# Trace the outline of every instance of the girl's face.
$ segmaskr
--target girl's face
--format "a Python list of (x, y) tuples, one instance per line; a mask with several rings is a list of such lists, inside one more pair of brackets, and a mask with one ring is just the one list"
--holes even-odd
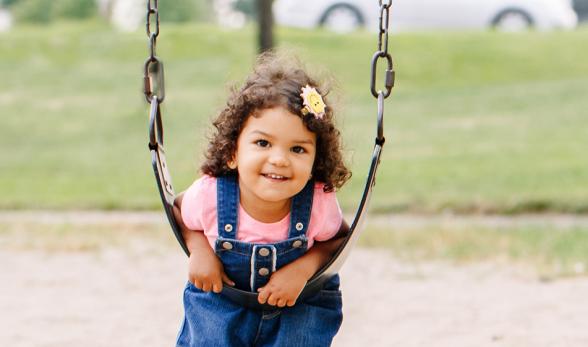
[(292, 197), (302, 190), (310, 178), (316, 153), (316, 135), (306, 128), (301, 118), (282, 107), (277, 107), (257, 111), (255, 116), (250, 116), (246, 121), (237, 141), (237, 149), (233, 159), (229, 164), (233, 169), (236, 165), (239, 175), (240, 192), (242, 205), (247, 209), (246, 204), (251, 207), (267, 209), (276, 208), (283, 208), (284, 204)]

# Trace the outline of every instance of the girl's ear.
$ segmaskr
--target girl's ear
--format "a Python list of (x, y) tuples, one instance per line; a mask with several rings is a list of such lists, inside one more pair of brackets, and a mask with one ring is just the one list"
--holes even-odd
[(227, 162), (227, 166), (231, 169), (233, 170), (237, 168), (237, 164), (235, 159), (234, 158), (232, 159)]

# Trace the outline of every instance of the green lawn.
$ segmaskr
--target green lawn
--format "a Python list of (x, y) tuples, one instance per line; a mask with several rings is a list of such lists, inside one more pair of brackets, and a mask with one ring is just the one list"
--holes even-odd
[[(392, 225), (384, 228), (369, 222), (362, 232), (358, 246), (385, 249), (395, 258), (406, 263), (441, 262), (457, 265), (477, 263), (490, 263), (506, 267), (518, 266), (545, 279), (550, 279), (571, 276), (586, 276), (588, 272), (588, 229), (581, 225), (551, 225), (547, 223), (541, 227), (514, 225), (491, 228), (473, 224), (457, 225), (445, 222), (436, 222), (423, 226)], [(98, 252), (114, 248), (147, 251), (151, 254), (168, 254), (172, 252), (182, 252), (166, 223), (90, 221), (85, 224), (73, 223), (67, 221), (48, 223), (41, 221), (25, 220), (10, 222), (0, 220), (0, 251), (39, 251), (54, 253)]]
[(379, 227), (368, 227), (359, 240), (360, 246), (387, 249), (397, 258), (408, 262), (435, 261), (442, 261), (454, 264), (464, 264), (478, 262), (494, 263), (502, 265), (518, 265), (528, 268), (545, 279), (565, 276), (586, 275), (588, 262), (588, 228), (581, 226), (559, 226), (547, 224), (543, 226), (514, 226), (490, 228), (472, 225), (465, 226), (435, 224), (419, 228), (389, 226), (385, 228)]
[[(397, 74), (396, 90), (386, 103), (386, 144), (372, 208), (376, 211), (476, 211), (510, 213), (540, 211), (588, 212), (588, 45), (588, 27), (572, 32), (505, 34), (491, 32), (398, 34), (390, 37)], [(160, 208), (147, 149), (147, 107), (141, 92), (143, 62), (147, 55), (145, 33), (119, 34), (97, 23), (18, 28), (0, 35), (0, 208), (120, 208), (143, 209)], [(237, 31), (225, 31), (209, 26), (178, 26), (163, 24), (157, 51), (166, 65), (167, 97), (164, 106), (167, 153), (177, 191), (186, 187), (195, 177), (210, 119), (223, 105), (229, 81), (243, 79), (255, 57), (255, 33), (252, 27)], [(342, 206), (352, 211), (360, 193), (373, 142), (376, 106), (369, 90), (369, 63), (376, 46), (376, 34), (364, 33), (343, 36), (322, 32), (281, 30), (276, 34), (280, 46), (295, 51), (314, 68), (330, 71), (338, 81), (334, 94), (355, 179), (340, 192)]]

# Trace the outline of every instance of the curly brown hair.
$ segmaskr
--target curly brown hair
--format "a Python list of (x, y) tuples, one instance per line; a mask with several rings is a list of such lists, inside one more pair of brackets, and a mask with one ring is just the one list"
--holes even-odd
[[(340, 188), (351, 177), (351, 173), (345, 165), (343, 159), (340, 132), (335, 128), (333, 110), (325, 96), (329, 93), (320, 86), (318, 82), (308, 76), (299, 61), (291, 56), (279, 55), (272, 53), (267, 53), (259, 56), (253, 70), (241, 88), (232, 88), (226, 106), (213, 122), (215, 130), (211, 137), (205, 153), (205, 160), (200, 169), (203, 173), (216, 177), (236, 172), (227, 166), (237, 149), (237, 141), (245, 123), (249, 116), (257, 117), (257, 111), (280, 106), (301, 117), (307, 129), (316, 134), (317, 138), (315, 158), (312, 173), (314, 179), (325, 184), (324, 191), (329, 192)], [(316, 119), (313, 114), (302, 115), (303, 101), (301, 95), (301, 89), (307, 85), (315, 87), (322, 96), (327, 106), (323, 119)]]

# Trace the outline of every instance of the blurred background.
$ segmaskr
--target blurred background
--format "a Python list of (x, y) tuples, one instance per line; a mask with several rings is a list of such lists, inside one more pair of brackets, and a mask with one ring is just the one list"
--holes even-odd
[[(588, 261), (588, 44), (588, 0), (395, 0), (390, 11), (390, 49), (396, 69), (396, 87), (386, 102), (385, 127), (386, 143), (366, 230), (360, 241), (361, 248), (386, 250), (399, 262), (500, 263), (528, 268), (538, 279), (584, 278)], [(144, 30), (146, 0), (4, 0), (0, 2), (0, 188), (0, 257), (25, 259), (42, 254), (98, 254), (113, 247), (130, 247), (132, 253), (146, 248), (164, 254), (182, 254), (165, 222), (151, 168), (147, 134), (148, 106), (142, 93), (143, 65), (148, 55), (148, 39)], [(375, 135), (376, 102), (369, 90), (370, 61), (377, 45), (379, 1), (353, 0), (214, 0), (159, 0), (161, 31), (156, 52), (165, 64), (166, 98), (163, 107), (166, 153), (176, 191), (183, 191), (197, 177), (211, 118), (223, 107), (229, 87), (243, 80), (263, 45), (296, 53), (316, 72), (337, 80), (331, 97), (335, 102), (348, 160), (355, 176), (338, 194), (343, 209), (351, 218), (361, 195)], [(27, 287), (29, 282), (19, 277), (0, 278)], [(52, 345), (26, 343), (10, 334), (11, 345)], [(7, 277), (14, 268), (8, 266), (0, 271)], [(136, 246), (137, 239), (150, 240), (147, 245)]]
[[(584, 115), (587, 70), (586, 27), (576, 18), (583, 18), (588, 8), (583, 0), (505, 1), (487, 0), (488, 6), (468, 5), (457, 0), (446, 0), (447, 5), (430, 5), (426, 0), (398, 2), (392, 6), (390, 47), (398, 74), (397, 88), (387, 102), (388, 144), (372, 211), (382, 213), (400, 212), (511, 213), (537, 212), (582, 213), (588, 212), (588, 172), (583, 158), (586, 147)], [(144, 30), (145, 0), (80, 1), (4, 0), (2, 7), (1, 66), (2, 144), (7, 150), (2, 159), (0, 208), (9, 209), (159, 209), (145, 149), (147, 107), (141, 94), (142, 67), (148, 51)], [(260, 46), (255, 1), (180, 1), (160, 1), (162, 28), (156, 52), (165, 63), (168, 99), (164, 105), (167, 151), (177, 189), (184, 189), (195, 177), (210, 119), (223, 105), (228, 85), (243, 80)], [(275, 0), (272, 36), (276, 49), (291, 49), (319, 71), (327, 71), (338, 81), (336, 96), (349, 157), (358, 178), (340, 193), (344, 208), (353, 209), (362, 184), (361, 176), (368, 162), (374, 128), (375, 102), (369, 92), (370, 58), (376, 49), (379, 11), (377, 1), (316, 0), (312, 6), (299, 1)]]

